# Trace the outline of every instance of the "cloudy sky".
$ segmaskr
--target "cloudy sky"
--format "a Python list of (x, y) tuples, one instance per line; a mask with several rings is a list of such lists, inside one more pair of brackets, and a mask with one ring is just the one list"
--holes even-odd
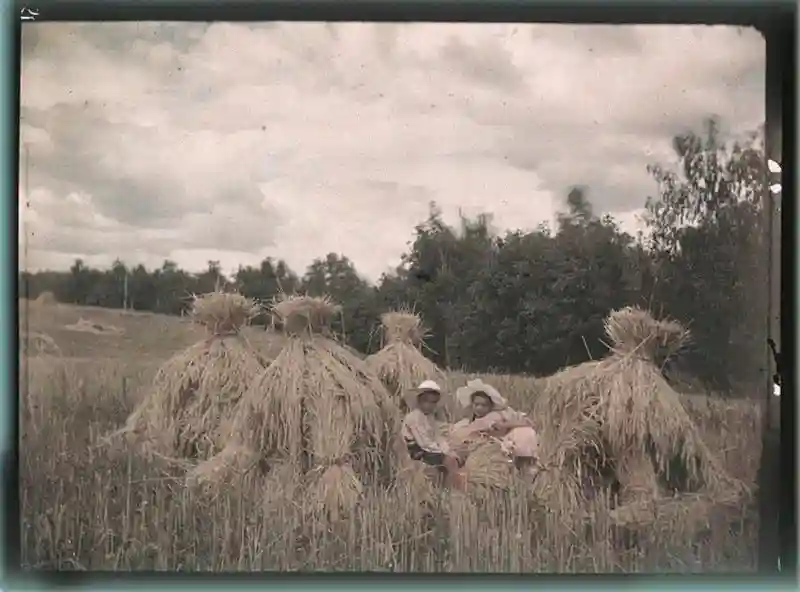
[(201, 270), (209, 259), (220, 260), (226, 271), (270, 256), (283, 258), (299, 273), (316, 257), (332, 251), (347, 254), (370, 280), (397, 264), (417, 222), (425, 218), (430, 200), (439, 203), (448, 221), (456, 221), (459, 209), (468, 215), (490, 210), (497, 228), (530, 228), (554, 218), (570, 185), (587, 184), (596, 210), (615, 214), (627, 229), (635, 229), (637, 212), (654, 188), (645, 170), (647, 163), (670, 161), (670, 137), (717, 113), (733, 132), (755, 128), (764, 118), (765, 44), (758, 32), (726, 27), (433, 24), (210, 24), (58, 23), (23, 26), (20, 144), (28, 147), (28, 196), (21, 181), (21, 230), (29, 240), (21, 264), (29, 269), (66, 268), (78, 256), (93, 265), (107, 265), (116, 258), (153, 267), (168, 257), (188, 269)]

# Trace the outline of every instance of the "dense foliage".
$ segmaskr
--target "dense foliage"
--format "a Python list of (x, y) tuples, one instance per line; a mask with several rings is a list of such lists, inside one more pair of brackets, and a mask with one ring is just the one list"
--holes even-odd
[(490, 214), (462, 221), (456, 228), (446, 225), (434, 203), (427, 219), (416, 227), (415, 238), (395, 273), (385, 276), (374, 286), (362, 279), (347, 256), (332, 253), (313, 262), (300, 277), (282, 261), (264, 260), (259, 267), (241, 267), (233, 277), (225, 278), (216, 262), (209, 262), (207, 271), (192, 275), (168, 260), (156, 271), (139, 266), (129, 269), (119, 260), (108, 270), (90, 269), (78, 259), (68, 272), (20, 273), (20, 296), (34, 298), (43, 291), (52, 291), (61, 302), (179, 314), (187, 308), (192, 293), (203, 293), (222, 285), (235, 287), (250, 297), (267, 300), (282, 292), (327, 293), (344, 305), (340, 330), (351, 345), (367, 353), (381, 347), (376, 331), (379, 314), (391, 306), (412, 305), (430, 327), (429, 355), (445, 367), (547, 375), (562, 367), (604, 355), (603, 320), (609, 310), (633, 303), (687, 323), (694, 334), (693, 346), (671, 370), (723, 390), (750, 389), (764, 372), (767, 260), (760, 200), (765, 190), (766, 170), (761, 132), (734, 146), (721, 141), (717, 123), (711, 120), (703, 134), (684, 134), (673, 139), (678, 168), (654, 165), (648, 169), (659, 187), (658, 195), (647, 200), (647, 233), (634, 237), (621, 231), (611, 216), (598, 217), (592, 210), (587, 188), (574, 187), (566, 197), (566, 209), (553, 229), (544, 226), (528, 232), (493, 233)]

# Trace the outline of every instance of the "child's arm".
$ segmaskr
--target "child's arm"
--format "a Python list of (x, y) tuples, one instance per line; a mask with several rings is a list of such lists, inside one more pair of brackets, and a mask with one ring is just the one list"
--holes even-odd
[(502, 411), (490, 413), (484, 418), (490, 426), (485, 431), (491, 436), (497, 438), (503, 438), (513, 429), (521, 427), (530, 427), (532, 424), (524, 415), (511, 409), (507, 409)]
[(504, 419), (500, 413), (493, 411), (481, 418), (476, 419), (469, 425), (473, 430), (482, 432), (491, 430)]
[(470, 422), (465, 428), (462, 433), (464, 438), (479, 434), (485, 434), (491, 436), (496, 436), (496, 427), (502, 420), (502, 416), (497, 412), (491, 412), (482, 418), (478, 418)]
[(515, 411), (511, 409), (506, 409), (502, 414), (501, 420), (494, 427), (498, 429), (508, 430), (521, 427), (533, 427), (532, 421), (523, 413)]

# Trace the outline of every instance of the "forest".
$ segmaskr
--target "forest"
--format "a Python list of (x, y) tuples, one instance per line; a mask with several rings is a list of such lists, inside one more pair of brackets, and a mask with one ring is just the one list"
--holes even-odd
[[(543, 225), (533, 230), (497, 232), (490, 213), (448, 226), (434, 202), (428, 216), (416, 226), (413, 239), (398, 268), (373, 285), (362, 278), (346, 254), (331, 253), (314, 260), (302, 274), (281, 260), (266, 259), (258, 266), (241, 267), (230, 277), (224, 277), (218, 262), (209, 261), (205, 272), (191, 273), (166, 260), (159, 269), (129, 268), (119, 259), (108, 269), (93, 269), (78, 258), (68, 271), (19, 272), (19, 298), (34, 298), (48, 290), (61, 302), (177, 315), (186, 312), (192, 296), (225, 286), (266, 303), (281, 293), (330, 294), (343, 308), (337, 331), (352, 346), (368, 354), (380, 348), (379, 315), (391, 307), (408, 306), (421, 314), (429, 330), (427, 355), (443, 366), (477, 372), (499, 372), (547, 375), (565, 366), (605, 356), (603, 320), (610, 310), (634, 304), (685, 323), (691, 330), (692, 342), (685, 352), (667, 363), (666, 374), (734, 396), (753, 396), (761, 387), (765, 370), (767, 246), (762, 202), (768, 183), (762, 128), (735, 142), (724, 141), (718, 120), (709, 119), (701, 133), (680, 134), (672, 140), (677, 166), (653, 163), (647, 169), (659, 189), (644, 202), (646, 231), (634, 237), (621, 231), (613, 217), (594, 213), (590, 187), (571, 187), (554, 228)], [(253, 322), (267, 325), (267, 315)]]

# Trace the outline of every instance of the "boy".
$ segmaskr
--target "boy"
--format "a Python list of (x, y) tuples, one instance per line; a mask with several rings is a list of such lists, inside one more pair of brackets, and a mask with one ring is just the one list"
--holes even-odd
[(434, 413), (441, 397), (441, 390), (438, 384), (433, 381), (425, 381), (417, 387), (413, 408), (403, 419), (402, 428), (402, 434), (409, 454), (412, 460), (420, 461), (427, 465), (436, 467), (444, 473), (445, 482), (450, 485), (454, 484), (458, 474), (459, 464), (457, 458), (451, 454), (450, 447), (441, 434), (441, 424), (435, 418)]

